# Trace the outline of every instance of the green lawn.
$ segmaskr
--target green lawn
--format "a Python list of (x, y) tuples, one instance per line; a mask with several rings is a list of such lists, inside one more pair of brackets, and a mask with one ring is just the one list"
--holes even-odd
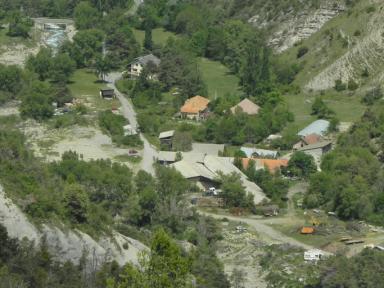
[[(169, 37), (177, 37), (174, 33), (167, 31), (162, 28), (157, 28), (152, 31), (153, 42), (158, 45), (165, 45)], [(145, 33), (143, 30), (133, 29), (133, 32), (137, 41), (142, 45), (144, 40)]]
[(238, 95), (242, 93), (239, 87), (239, 79), (234, 75), (229, 73), (229, 69), (219, 62), (210, 60), (205, 58), (201, 58), (199, 63), (203, 78), (208, 88), (208, 96), (213, 100), (216, 96), (220, 97), (226, 94), (236, 94)]
[(0, 50), (6, 48), (8, 47), (6, 46), (11, 46), (20, 44), (28, 47), (32, 47), (36, 45), (36, 40), (40, 36), (38, 32), (32, 29), (31, 34), (31, 38), (25, 39), (21, 37), (11, 37), (7, 36), (8, 29), (2, 28), (0, 28)]
[(99, 92), (101, 88), (105, 88), (106, 85), (97, 81), (98, 79), (92, 70), (84, 69), (78, 69), (70, 79), (71, 82), (68, 86), (72, 94), (75, 98), (83, 100), (96, 110), (110, 109), (113, 107), (120, 107), (118, 100), (103, 100), (100, 96)]
[[(209, 98), (214, 98), (216, 94), (219, 97), (228, 93), (231, 94), (241, 94), (238, 83), (239, 79), (235, 76), (230, 74), (228, 68), (227, 68), (219, 62), (209, 60), (205, 58), (201, 58), (199, 61), (200, 68), (202, 72), (204, 80), (208, 87)], [(178, 37), (173, 32), (166, 31), (162, 28), (157, 28), (152, 31), (153, 39), (154, 43), (160, 45), (164, 45), (169, 37)], [(137, 29), (132, 29), (137, 41), (142, 44), (144, 40), (144, 36), (145, 32)]]
[[(365, 110), (365, 106), (360, 102), (360, 97), (356, 95), (350, 96), (346, 94), (334, 92), (330, 92), (323, 96), (324, 102), (335, 112), (338, 119), (342, 122), (353, 122), (359, 120)], [(300, 130), (317, 118), (311, 115), (311, 107), (314, 101), (315, 96), (309, 94), (301, 93), (297, 95), (287, 95), (285, 99), (289, 106), (289, 110), (295, 115), (295, 121), (289, 125), (288, 129), (295, 129)]]

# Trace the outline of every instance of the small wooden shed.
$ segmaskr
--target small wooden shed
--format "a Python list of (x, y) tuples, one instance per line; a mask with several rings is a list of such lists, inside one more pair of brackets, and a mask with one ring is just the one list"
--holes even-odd
[(111, 99), (115, 98), (115, 93), (114, 89), (111, 89), (107, 88), (105, 89), (101, 89), (100, 92), (100, 96), (105, 99)]

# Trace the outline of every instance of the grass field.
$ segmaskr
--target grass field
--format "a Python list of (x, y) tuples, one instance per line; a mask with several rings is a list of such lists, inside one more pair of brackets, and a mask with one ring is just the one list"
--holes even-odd
[(118, 100), (103, 100), (100, 96), (99, 92), (101, 88), (105, 88), (106, 85), (97, 81), (98, 79), (95, 74), (91, 70), (85, 69), (78, 69), (70, 79), (71, 82), (68, 86), (72, 94), (75, 98), (83, 100), (96, 110), (109, 109), (113, 107), (119, 107), (120, 105)]
[[(201, 70), (204, 80), (208, 88), (208, 93), (210, 98), (219, 97), (224, 95), (228, 93), (231, 94), (241, 94), (238, 83), (239, 79), (235, 76), (230, 74), (228, 68), (223, 65), (219, 62), (214, 61), (204, 58), (199, 58), (199, 66)], [(157, 28), (152, 31), (153, 39), (154, 43), (160, 45), (164, 45), (169, 37), (178, 37), (173, 33), (165, 30), (161, 28)], [(135, 29), (133, 31), (137, 41), (142, 44), (144, 40), (144, 31)]]
[(220, 97), (226, 94), (242, 94), (239, 85), (239, 79), (234, 75), (230, 74), (228, 68), (219, 62), (209, 60), (205, 58), (200, 58), (199, 65), (202, 73), (203, 79), (206, 84), (208, 88), (208, 96), (213, 100), (216, 96)]
[[(325, 103), (335, 112), (338, 119), (342, 122), (353, 122), (359, 120), (365, 110), (365, 106), (362, 104), (358, 95), (354, 95), (350, 96), (345, 94), (334, 92), (330, 92), (323, 96), (322, 96)], [(289, 106), (289, 110), (295, 115), (295, 121), (289, 125), (287, 129), (295, 129), (300, 130), (317, 118), (311, 115), (311, 108), (314, 101), (315, 97), (305, 93), (301, 93), (297, 95), (288, 95), (285, 99)]]
[[(158, 45), (165, 45), (169, 37), (177, 37), (174, 33), (167, 31), (166, 31), (162, 28), (155, 28), (157, 29), (153, 29), (152, 34), (153, 39), (153, 43), (157, 44)], [(145, 34), (145, 32), (143, 30), (133, 29), (133, 32), (137, 41), (142, 45), (144, 40)]]
[(31, 32), (31, 37), (27, 39), (25, 39), (21, 37), (11, 37), (7, 36), (8, 29), (2, 28), (0, 28), (0, 50), (1, 50), (10, 46), (17, 45), (19, 44), (24, 45), (27, 47), (32, 47), (36, 45), (37, 40), (40, 36), (38, 32), (33, 30)]

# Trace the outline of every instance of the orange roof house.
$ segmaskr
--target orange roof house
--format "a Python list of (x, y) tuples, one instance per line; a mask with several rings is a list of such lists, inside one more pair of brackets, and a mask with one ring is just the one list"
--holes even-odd
[(279, 169), (282, 167), (287, 167), (288, 165), (288, 160), (286, 159), (268, 159), (248, 158), (243, 158), (242, 161), (243, 168), (246, 169), (248, 168), (250, 160), (256, 161), (255, 162), (255, 169), (257, 170), (261, 169), (266, 168), (272, 173), (274, 173)]
[(234, 106), (230, 109), (233, 114), (237, 113), (236, 112), (236, 111), (240, 111), (249, 115), (257, 115), (260, 109), (260, 107), (247, 98), (246, 98), (236, 105)]
[(199, 120), (202, 118), (202, 113), (206, 112), (208, 108), (208, 105), (210, 101), (206, 98), (201, 96), (195, 96), (191, 98), (186, 100), (184, 104), (180, 109), (181, 115), (186, 118), (192, 119)]
[(303, 226), (300, 232), (302, 234), (313, 234), (315, 231), (314, 227), (308, 227), (304, 226), (304, 228)]

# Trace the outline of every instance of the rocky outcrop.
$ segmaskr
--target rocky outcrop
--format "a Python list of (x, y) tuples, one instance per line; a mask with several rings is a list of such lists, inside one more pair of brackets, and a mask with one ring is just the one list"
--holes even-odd
[(302, 8), (299, 12), (293, 9), (283, 12), (274, 19), (270, 20), (267, 20), (259, 15), (256, 15), (248, 21), (257, 27), (263, 27), (274, 26), (272, 35), (269, 40), (270, 45), (279, 53), (280, 53), (292, 47), (297, 43), (309, 37), (321, 29), (324, 24), (344, 10), (345, 8), (342, 1), (324, 1), (317, 9), (304, 3)]
[[(358, 84), (360, 80), (362, 71), (366, 68), (370, 75), (382, 75), (382, 69), (384, 62), (384, 25), (383, 23), (384, 17), (382, 13), (378, 12), (370, 18), (370, 20), (367, 24), (367, 31), (364, 37), (358, 41), (348, 49), (346, 53), (332, 63), (311, 79), (305, 87), (306, 89), (310, 89), (316, 91), (329, 89), (335, 86), (335, 81), (340, 79), (343, 83), (347, 83), (349, 80), (353, 80)], [(374, 80), (378, 83), (382, 82), (383, 77), (379, 76)]]
[(93, 267), (97, 266), (107, 261), (115, 260), (121, 265), (128, 263), (138, 264), (138, 259), (140, 252), (148, 249), (145, 245), (136, 240), (115, 232), (110, 237), (104, 236), (97, 240), (94, 239), (87, 234), (77, 230), (67, 230), (53, 226), (44, 224), (39, 228), (32, 224), (22, 211), (6, 196), (2, 187), (0, 185), (0, 224), (6, 227), (10, 237), (21, 240), (25, 238), (38, 244), (45, 240), (49, 250), (58, 261), (71, 261), (77, 264), (82, 256), (86, 255), (88, 260), (92, 263)]

